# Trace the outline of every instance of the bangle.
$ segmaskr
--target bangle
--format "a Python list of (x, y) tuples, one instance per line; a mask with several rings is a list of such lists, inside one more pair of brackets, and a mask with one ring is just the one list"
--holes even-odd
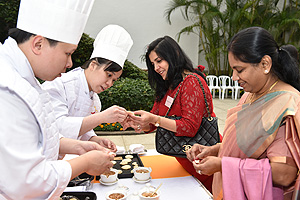
[(155, 123), (155, 126), (158, 127), (159, 127), (161, 122), (159, 121), (161, 121), (161, 117), (159, 116), (158, 115), (158, 119)]

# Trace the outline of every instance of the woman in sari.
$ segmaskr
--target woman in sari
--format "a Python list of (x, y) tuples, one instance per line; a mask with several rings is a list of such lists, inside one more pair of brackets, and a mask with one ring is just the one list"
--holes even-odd
[(188, 158), (193, 164), (198, 173), (209, 175), (214, 174), (213, 187), (213, 193), (214, 199), (270, 199), (299, 198), (299, 177), (297, 173), (300, 166), (299, 148), (300, 144), (299, 136), (300, 132), (300, 114), (299, 110), (300, 104), (300, 82), (298, 65), (287, 51), (279, 47), (268, 31), (259, 27), (253, 27), (242, 30), (234, 36), (228, 46), (228, 55), (229, 63), (233, 71), (233, 80), (237, 80), (245, 92), (237, 106), (228, 110), (223, 136), (222, 144), (218, 144), (211, 147), (207, 147), (196, 144), (187, 153)]

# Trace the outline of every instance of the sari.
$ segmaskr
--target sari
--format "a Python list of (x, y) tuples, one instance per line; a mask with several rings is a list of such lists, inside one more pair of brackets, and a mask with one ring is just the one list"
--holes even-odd
[[(249, 94), (250, 93), (245, 93), (236, 107), (228, 110), (223, 136), (223, 140), (220, 147), (218, 157), (224, 158), (228, 157), (239, 158), (239, 160), (248, 159), (254, 159), (258, 162), (262, 159), (268, 159), (272, 162), (286, 163), (286, 164), (294, 166), (300, 169), (300, 114), (299, 110), (300, 106), (300, 93), (286, 90), (276, 90), (276, 91), (268, 93), (256, 101), (250, 104), (244, 102)], [(218, 172), (214, 174), (213, 187), (213, 191), (214, 199), (223, 199), (223, 187), (222, 172)], [(276, 138), (279, 129), (283, 132), (280, 137), (282, 137), (283, 145), (286, 145), (290, 156), (281, 155), (281, 147), (273, 146), (272, 144)], [(300, 177), (298, 172), (298, 176), (294, 183), (287, 188), (283, 188), (285, 192), (293, 192), (293, 199), (297, 199), (299, 196)], [(271, 146), (273, 154), (271, 156), (266, 153)], [(231, 187), (235, 187), (235, 183), (231, 181)], [(246, 185), (241, 192), (246, 195), (245, 191)], [(231, 170), (231, 173), (239, 173), (239, 172)], [(222, 160), (222, 170), (224, 164)], [(268, 173), (264, 173), (267, 178)], [(271, 174), (271, 168), (268, 169)], [(267, 184), (265, 183), (256, 183), (259, 184)], [(260, 180), (264, 180), (263, 176)], [(266, 188), (269, 192), (270, 190)]]

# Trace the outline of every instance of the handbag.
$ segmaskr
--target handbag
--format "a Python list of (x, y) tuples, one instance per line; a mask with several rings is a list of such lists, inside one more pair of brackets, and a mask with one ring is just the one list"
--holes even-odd
[[(186, 157), (186, 152), (196, 143), (207, 146), (211, 146), (216, 144), (216, 143), (220, 142), (220, 138), (219, 134), (217, 117), (212, 117), (210, 112), (206, 98), (205, 92), (202, 84), (199, 78), (195, 74), (190, 74), (197, 78), (202, 90), (203, 94), (208, 115), (208, 117), (203, 117), (200, 127), (194, 137), (180, 136), (175, 136), (175, 133), (166, 129), (161, 127), (157, 127), (155, 139), (155, 143), (157, 152), (167, 155), (177, 157)], [(172, 104), (164, 117), (171, 119), (181, 119), (181, 116), (168, 116), (168, 114), (173, 104)], [(174, 97), (173, 103), (177, 96), (182, 83), (182, 81)]]

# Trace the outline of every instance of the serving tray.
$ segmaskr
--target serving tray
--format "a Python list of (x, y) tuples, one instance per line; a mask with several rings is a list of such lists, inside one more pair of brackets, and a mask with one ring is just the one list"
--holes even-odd
[(65, 200), (69, 200), (73, 198), (81, 200), (97, 200), (97, 197), (95, 193), (93, 192), (63, 192), (60, 198), (60, 199)]

